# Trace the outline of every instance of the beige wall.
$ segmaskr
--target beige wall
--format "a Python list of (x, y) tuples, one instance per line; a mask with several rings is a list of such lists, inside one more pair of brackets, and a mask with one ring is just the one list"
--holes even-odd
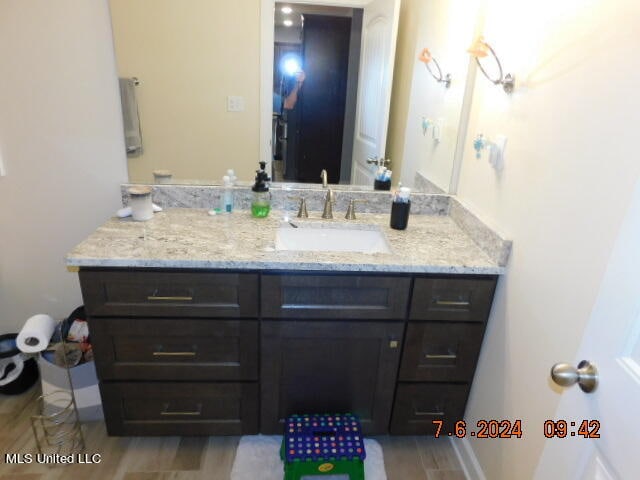
[(407, 120), (413, 75), (416, 61), (415, 55), (419, 21), (424, 4), (424, 0), (402, 0), (400, 10), (392, 92), (390, 107), (389, 122), (386, 149), (386, 157), (392, 160), (391, 168), (394, 172), (394, 184), (400, 180), (400, 174), (403, 169), (404, 149), (404, 138), (407, 125)]
[[(549, 367), (557, 362), (578, 360), (575, 356), (601, 282), (614, 241), (640, 172), (637, 151), (640, 111), (637, 107), (640, 78), (637, 24), (640, 6), (636, 0), (538, 1), (488, 0), (485, 37), (495, 47), (506, 70), (516, 74), (517, 91), (510, 97), (478, 74), (459, 188), (459, 198), (501, 228), (515, 242), (508, 273), (500, 282), (468, 407), (467, 419), (472, 426), (479, 419), (523, 419), (524, 436), (518, 440), (472, 440), (472, 445), (488, 480), (531, 478), (544, 446), (543, 420), (553, 418), (561, 396), (549, 386)], [(490, 137), (504, 133), (508, 138), (504, 172), (493, 171), (485, 156), (477, 161), (472, 148), (473, 137), (481, 131)]]
[(37, 313), (48, 313), (58, 318), (66, 317), (81, 301), (77, 276), (66, 271), (63, 256), (98, 226), (120, 206), (119, 183), (126, 181), (126, 167), (123, 151), (122, 128), (107, 2), (79, 0), (2, 0), (0, 4), (0, 56), (2, 63), (0, 82), (0, 146), (8, 175), (0, 178), (0, 333), (16, 332), (27, 318)]
[[(469, 58), (464, 52), (473, 39), (477, 21), (480, 0), (452, 0), (446, 1), (404, 0), (402, 3), (391, 108), (389, 132), (387, 143), (387, 156), (392, 159), (396, 180), (401, 180), (404, 185), (413, 185), (416, 170), (423, 173), (429, 180), (445, 191), (449, 191), (460, 122), (467, 122), (461, 115), (466, 86)], [(418, 57), (423, 48), (429, 48), (441, 67), (444, 74), (450, 74), (452, 79), (449, 89), (434, 80)], [(440, 124), (440, 141), (434, 141), (432, 127), (424, 135), (422, 127), (423, 117)], [(438, 69), (432, 64), (432, 69), (435, 73)]]
[[(450, 0), (446, 1), (423, 1), (418, 18), (419, 29), (411, 56), (413, 69), (409, 74), (412, 78), (404, 141), (404, 153), (401, 176), (403, 184), (412, 186), (416, 170), (423, 173), (427, 178), (445, 192), (449, 190), (460, 124), (466, 122), (466, 118), (461, 118), (469, 64), (469, 57), (464, 53), (473, 39), (477, 21), (479, 0)], [(439, 63), (444, 75), (450, 73), (452, 80), (450, 87), (446, 88), (431, 76), (423, 64), (416, 59), (423, 48), (429, 48), (432, 54)], [(440, 141), (433, 140), (433, 126), (424, 135), (422, 127), (423, 117), (439, 124)], [(437, 73), (437, 68), (432, 62), (431, 69)]]
[[(132, 181), (149, 182), (155, 169), (170, 169), (176, 178), (220, 180), (227, 168), (234, 168), (240, 179), (251, 179), (257, 165), (259, 153), (260, 23), (260, 0), (236, 0), (228, 2), (217, 2), (209, 0), (110, 0), (119, 76), (138, 77), (142, 84), (137, 90), (143, 137), (144, 155), (128, 158), (129, 173)], [(227, 112), (228, 95), (245, 97), (244, 112)]]

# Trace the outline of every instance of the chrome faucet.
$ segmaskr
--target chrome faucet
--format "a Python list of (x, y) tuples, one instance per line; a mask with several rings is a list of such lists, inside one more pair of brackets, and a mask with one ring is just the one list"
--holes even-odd
[(323, 219), (333, 219), (332, 207), (335, 202), (333, 191), (330, 189), (328, 189), (325, 199), (325, 201), (322, 216)]
[(322, 181), (322, 186), (323, 188), (327, 188), (328, 186), (328, 182), (327, 173), (326, 169), (322, 169), (320, 177)]

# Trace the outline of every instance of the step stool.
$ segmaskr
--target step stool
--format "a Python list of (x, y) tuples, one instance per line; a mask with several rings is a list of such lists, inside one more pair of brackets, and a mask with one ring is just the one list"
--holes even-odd
[(364, 460), (366, 455), (360, 422), (356, 416), (349, 414), (324, 414), (320, 415), (292, 415), (285, 420), (285, 433), (283, 437), (280, 454), (284, 464), (285, 480), (364, 480)]

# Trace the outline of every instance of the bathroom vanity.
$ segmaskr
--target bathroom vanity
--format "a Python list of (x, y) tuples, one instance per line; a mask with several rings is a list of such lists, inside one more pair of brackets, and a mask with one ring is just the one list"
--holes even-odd
[(274, 231), (282, 225), (276, 218), (253, 220), (244, 212), (212, 219), (199, 209), (174, 209), (143, 223), (112, 219), (69, 254), (67, 264), (77, 266), (90, 327), (108, 432), (112, 435), (226, 435), (282, 433), (282, 419), (293, 413), (352, 412), (360, 416), (365, 434), (426, 434), (434, 431), (434, 420), (442, 420), (449, 430), (463, 415), (501, 267), (447, 216), (414, 216), (411, 228), (401, 233), (384, 227), (388, 215), (369, 215), (355, 223), (380, 224), (394, 253), (286, 252), (273, 250)]

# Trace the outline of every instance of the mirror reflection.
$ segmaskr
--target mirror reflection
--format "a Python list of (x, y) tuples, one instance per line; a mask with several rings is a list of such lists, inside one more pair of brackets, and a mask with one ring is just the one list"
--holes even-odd
[(351, 166), (362, 25), (363, 9), (284, 3), (276, 3), (274, 21), (274, 53), (273, 116), (272, 135), (274, 180), (310, 183), (319, 183), (320, 170), (325, 170), (330, 180), (350, 183)]
[[(467, 46), (473, 34), (475, 10), (462, 1), (402, 0), (357, 0), (341, 2), (324, 1), (285, 3), (268, 0), (245, 0), (227, 3), (201, 0), (110, 0), (117, 66), (120, 81), (130, 183), (219, 184), (229, 169), (233, 169), (240, 183), (251, 182), (258, 160), (266, 160), (275, 180), (320, 185), (320, 171), (326, 170), (329, 182), (372, 188), (381, 165), (393, 171), (393, 182), (413, 186), (415, 174), (419, 171), (445, 193), (450, 190), (458, 132), (465, 93), (468, 59), (463, 48), (455, 52), (458, 42)], [(429, 76), (417, 56), (427, 46), (452, 78), (451, 88), (445, 90)], [(422, 133), (425, 118), (433, 130)], [(441, 137), (434, 141), (436, 126)]]

